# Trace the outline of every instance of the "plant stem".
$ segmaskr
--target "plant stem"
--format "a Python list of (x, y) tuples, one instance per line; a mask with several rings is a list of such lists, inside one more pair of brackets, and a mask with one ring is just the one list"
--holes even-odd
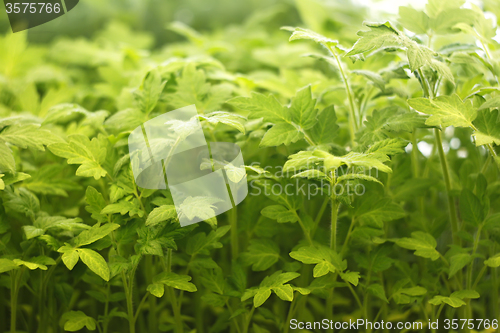
[(348, 81), (341, 62), (336, 52), (328, 45), (326, 45), (328, 49), (336, 60), (338, 66), (345, 88), (348, 98), (349, 104), (350, 118), (349, 116), (350, 132), (351, 143), (354, 147), (355, 138), (355, 134), (357, 130), (357, 124), (355, 112), (355, 105), (354, 100)]
[(17, 272), (19, 271), (14, 271), (11, 276), (11, 315), (10, 332), (12, 333), (16, 333), (17, 310), (17, 304), (19, 288), (18, 279), (19, 281), (22, 273), (21, 269), (22, 270), (24, 268), (20, 268), (21, 273)]
[(127, 305), (128, 318), (129, 324), (129, 332), (131, 333), (135, 333), (135, 317), (134, 315), (133, 304), (131, 286), (129, 288), (129, 283), (126, 276), (124, 271), (121, 272), (122, 281), (124, 287)]
[(231, 228), (230, 230), (232, 259), (235, 261), (239, 254), (239, 242), (238, 235), (237, 214), (237, 207), (235, 204), (232, 209), (229, 212), (229, 220)]
[(330, 199), (331, 201), (331, 225), (330, 244), (330, 248), (335, 251), (336, 251), (337, 246), (337, 227), (338, 211), (339, 205), (336, 198), (334, 185), (336, 184), (336, 180), (335, 171), (332, 172), (331, 191), (332, 191)]
[(300, 217), (295, 210), (293, 210), (295, 215), (296, 215), (298, 222), (309, 244), (312, 245), (313, 243), (311, 236), (308, 229), (306, 228), (304, 222), (303, 224), (303, 220)]
[(442, 141), (441, 133), (440, 129), (435, 128), (435, 132), (436, 144), (440, 158), (441, 165), (445, 183), (447, 193), (448, 201), (448, 207), (450, 215), (450, 219), (454, 244), (460, 246), (461, 242), (458, 236), (458, 232), (459, 228), (457, 214), (454, 199), (451, 193), (451, 181), (449, 168), (445, 153), (443, 148)]

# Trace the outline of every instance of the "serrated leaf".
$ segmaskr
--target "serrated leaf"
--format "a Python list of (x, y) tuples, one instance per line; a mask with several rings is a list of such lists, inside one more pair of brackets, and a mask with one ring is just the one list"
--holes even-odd
[(461, 193), (460, 198), (460, 210), (461, 216), (464, 221), (473, 225), (477, 226), (482, 222), (484, 218), (483, 209), (480, 201), (474, 193), (468, 189), (464, 188)]
[(407, 29), (417, 34), (426, 34), (429, 28), (429, 18), (425, 12), (417, 10), (411, 7), (403, 6), (399, 6), (399, 22)]
[(460, 253), (451, 257), (450, 259), (449, 278), (450, 278), (455, 275), (458, 271), (462, 270), (465, 266), (471, 262), (472, 258), (470, 254), (468, 253)]
[(475, 111), (470, 100), (462, 101), (458, 95), (455, 94), (451, 96), (440, 96), (434, 99), (419, 98), (411, 99), (408, 102), (414, 109), (423, 113), (431, 115), (426, 121), (426, 124), (430, 126), (441, 126), (445, 127), (449, 126), (462, 127), (473, 127), (472, 121), (473, 122), (477, 115), (476, 109)]
[(0, 169), (1, 171), (14, 173), (15, 171), (15, 162), (14, 157), (11, 150), (7, 145), (5, 142), (0, 142)]
[(140, 89), (134, 92), (134, 96), (139, 109), (144, 113), (148, 114), (155, 108), (157, 104), (166, 82), (162, 82), (161, 75), (157, 69), (153, 69), (147, 73), (143, 81)]
[(238, 97), (231, 99), (228, 103), (239, 109), (251, 112), (249, 115), (249, 119), (255, 119), (262, 118), (266, 122), (278, 123), (291, 120), (291, 116), (272, 94), (268, 96), (253, 92), (250, 97)]
[(58, 142), (62, 142), (62, 140), (51, 132), (44, 129), (40, 129), (40, 126), (35, 124), (27, 124), (29, 125), (18, 126), (16, 125), (10, 126), (0, 132), (0, 143), (4, 143), (7, 142), (21, 148), (32, 148), (44, 151), (44, 146), (54, 144)]
[(264, 216), (274, 220), (277, 220), (278, 223), (283, 223), (290, 222), (295, 223), (298, 219), (296, 213), (292, 211), (281, 205), (270, 205), (261, 210), (261, 214)]
[(266, 270), (272, 266), (278, 261), (280, 257), (279, 248), (277, 244), (271, 240), (267, 239), (252, 239), (248, 248), (246, 252), (242, 254), (242, 258), (243, 262), (247, 265), (252, 265), (252, 271), (262, 271)]
[(119, 228), (121, 225), (113, 223), (108, 223), (101, 226), (98, 222), (91, 229), (82, 231), (74, 240), (75, 246), (82, 246), (90, 244), (96, 241), (105, 237), (110, 233)]
[(100, 165), (104, 162), (106, 155), (106, 148), (101, 146), (97, 138), (93, 138), (92, 140), (83, 135), (77, 134), (69, 137), (69, 143), (57, 143), (53, 144), (48, 147), (51, 152), (58, 156), (68, 159), (68, 164), (80, 164), (80, 166), (77, 170), (76, 175), (86, 177), (94, 177), (96, 180), (107, 175), (107, 171)]
[(380, 74), (367, 70), (355, 70), (351, 72), (353, 73), (364, 77), (373, 82), (376, 87), (383, 91), (385, 90), (385, 85), (386, 83), (384, 79)]
[(291, 31), (292, 35), (290, 36), (289, 41), (299, 40), (303, 39), (307, 40), (311, 40), (323, 45), (328, 46), (336, 46), (338, 43), (338, 41), (330, 39), (311, 30), (303, 28), (297, 27), (282, 27), (283, 30)]
[(227, 112), (217, 111), (199, 117), (214, 125), (220, 123), (230, 126), (236, 129), (242, 133), (246, 132), (244, 125), (242, 124), (242, 120), (245, 120), (246, 118), (237, 114)]
[(191, 279), (191, 277), (187, 275), (179, 275), (175, 273), (171, 272), (166, 272), (156, 275), (153, 279), (154, 284), (163, 284), (173, 288), (190, 292), (194, 292), (198, 290), (193, 283), (189, 282)]
[(476, 146), (488, 144), (493, 144), (500, 145), (500, 115), (498, 110), (489, 111), (484, 109), (480, 111), (479, 110), (476, 118), (473, 123), (477, 130), (473, 134), (475, 138), (475, 142)]
[(316, 107), (316, 100), (312, 98), (312, 93), (311, 86), (309, 85), (299, 90), (298, 90), (289, 107), (291, 115), (292, 121), (293, 122), (298, 125), (305, 130), (309, 129), (315, 125), (317, 112)]
[(221, 199), (212, 197), (194, 197), (188, 196), (179, 207), (180, 213), (186, 216), (190, 220), (197, 217), (203, 220), (209, 219), (217, 215), (214, 210), (216, 208), (215, 204), (222, 201)]
[(102, 209), (107, 205), (101, 193), (99, 193), (93, 186), (88, 186), (86, 192), (85, 198), (88, 205), (84, 208), (87, 212), (91, 213), (91, 217), (99, 222), (103, 222), (107, 219), (105, 215), (101, 214)]
[(415, 250), (415, 255), (419, 256), (433, 260), (437, 260), (440, 256), (439, 252), (436, 249), (437, 243), (433, 236), (427, 233), (418, 231), (412, 233), (412, 238), (402, 238), (396, 240), (396, 244), (401, 247), (412, 250)]
[(85, 326), (89, 330), (96, 330), (96, 323), (94, 319), (88, 316), (82, 311), (71, 311), (64, 314), (61, 319), (64, 323), (64, 330), (69, 331), (77, 331), (83, 329)]
[(368, 175), (362, 174), (347, 174), (345, 175), (340, 176), (337, 178), (337, 182), (353, 180), (364, 180), (374, 182), (376, 182), (382, 185), (384, 184), (374, 177)]
[(309, 132), (314, 143), (319, 144), (317, 145), (332, 143), (333, 139), (337, 136), (339, 127), (337, 123), (337, 118), (334, 106), (332, 105), (322, 110), (318, 115), (316, 124), (309, 130)]
[(380, 284), (371, 284), (367, 289), (368, 292), (382, 300), (386, 302), (387, 303), (389, 303), (388, 299), (387, 299), (384, 287)]
[(149, 226), (153, 226), (158, 224), (161, 222), (172, 219), (176, 217), (177, 217), (177, 213), (175, 209), (175, 206), (171, 205), (163, 205), (152, 210), (148, 217), (146, 221), (146, 225)]
[(314, 169), (310, 170), (307, 170), (297, 173), (290, 178), (299, 178), (318, 179), (323, 179), (327, 178), (327, 175), (321, 171), (319, 170)]
[(304, 137), (302, 132), (299, 132), (297, 128), (291, 124), (287, 123), (279, 123), (274, 125), (271, 129), (267, 131), (262, 140), (260, 144), (261, 147), (279, 146), (280, 144), (288, 145), (301, 139)]

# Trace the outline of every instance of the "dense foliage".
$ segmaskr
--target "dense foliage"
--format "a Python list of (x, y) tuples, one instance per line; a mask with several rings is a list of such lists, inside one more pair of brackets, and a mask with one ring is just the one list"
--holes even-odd
[[(167, 26), (186, 40), (153, 49), (154, 37), (115, 22), (89, 39), (58, 39), (44, 45), (28, 43), (26, 32), (0, 36), (0, 330), (13, 332), (53, 332), (86, 330), (104, 332), (289, 332), (289, 319), (312, 321), (326, 318), (336, 321), (362, 318), (373, 321), (423, 321), (451, 318), (499, 319), (500, 213), (499, 149), (500, 141), (500, 45), (495, 39), (498, 23), (489, 12), (500, 12), (497, 2), (485, 1), (485, 8), (464, 5), (462, 0), (430, 0), (424, 11), (401, 6), (398, 21), (362, 24), (356, 6), (332, 13), (319, 2), (297, 1), (297, 10), (307, 28), (274, 26), (277, 16), (284, 25), (297, 23), (280, 16), (285, 9), (281, 6), (254, 13), (245, 23), (203, 34), (178, 21)], [(236, 209), (201, 223), (180, 228), (169, 191), (138, 188), (131, 170), (127, 138), (133, 129), (160, 114), (195, 103), (207, 138), (236, 143), (243, 149), (250, 195)], [(181, 209), (196, 215), (211, 207), (201, 202)], [(361, 31), (352, 35), (352, 23)]]

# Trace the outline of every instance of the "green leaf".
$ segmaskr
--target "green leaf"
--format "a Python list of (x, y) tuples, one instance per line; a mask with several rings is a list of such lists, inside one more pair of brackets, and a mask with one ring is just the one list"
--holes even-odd
[(351, 285), (357, 286), (359, 281), (360, 275), (360, 273), (358, 272), (347, 272), (345, 273), (341, 272), (340, 275), (343, 280), (347, 282), (353, 284)]
[(397, 30), (388, 22), (381, 24), (365, 24), (371, 30), (367, 31), (359, 31), (358, 35), (360, 38), (346, 55), (347, 56), (351, 56), (363, 53), (386, 46), (402, 45), (406, 50), (406, 51), (411, 70), (414, 71), (423, 66), (432, 62), (432, 57), (435, 53), (427, 47), (420, 45)]
[(101, 193), (99, 193), (93, 186), (88, 186), (86, 192), (85, 198), (88, 205), (84, 208), (87, 212), (91, 213), (91, 217), (99, 222), (105, 222), (108, 218), (103, 214), (101, 214), (102, 209), (107, 205)]
[(299, 132), (297, 128), (293, 125), (288, 123), (279, 123), (274, 125), (271, 129), (267, 131), (262, 140), (260, 144), (261, 147), (279, 146), (280, 144), (288, 145), (299, 140), (303, 138), (303, 133)]
[(147, 290), (148, 291), (153, 295), (156, 297), (161, 298), (164, 294), (164, 284), (160, 283), (155, 283), (148, 285)]
[(271, 95), (267, 96), (253, 92), (250, 97), (238, 97), (231, 99), (228, 103), (239, 109), (250, 112), (249, 119), (255, 119), (262, 118), (266, 122), (278, 123), (291, 120), (291, 116), (287, 111), (278, 101), (275, 97)]
[(500, 115), (498, 110), (489, 111), (487, 110), (482, 110), (478, 112), (477, 117), (473, 123), (477, 130), (473, 134), (475, 138), (475, 142), (476, 146), (488, 144), (493, 144), (500, 145)]
[[(64, 251), (62, 256), (62, 260), (66, 267), (70, 270), (72, 270), (77, 263), (79, 259), (79, 253), (73, 248), (66, 250), (64, 246), (61, 250)], [(57, 251), (60, 252), (62, 251)]]
[(387, 303), (389, 303), (388, 299), (387, 299), (384, 287), (380, 284), (371, 284), (367, 289), (368, 292), (382, 300)]
[(362, 174), (347, 174), (345, 175), (340, 176), (337, 178), (337, 182), (353, 180), (364, 180), (369, 181), (376, 182), (382, 185), (384, 184), (377, 179), (371, 176)]
[(267, 239), (252, 239), (248, 248), (246, 252), (242, 254), (242, 258), (243, 262), (247, 265), (252, 265), (252, 271), (262, 271), (266, 270), (272, 266), (278, 261), (280, 257), (280, 253), (279, 248), (277, 244), (271, 240)]
[(294, 211), (290, 210), (285, 207), (281, 205), (270, 205), (261, 210), (261, 214), (264, 216), (274, 220), (277, 220), (278, 223), (283, 223), (290, 222), (294, 223), (298, 220), (297, 215)]
[(477, 114), (476, 110), (474, 109), (470, 100), (463, 102), (457, 94), (453, 94), (452, 96), (440, 96), (434, 99), (419, 98), (411, 99), (408, 102), (412, 108), (423, 113), (431, 115), (425, 123), (430, 126), (438, 126), (440, 125), (444, 127), (450, 126), (461, 127), (473, 127), (472, 121), (476, 118)]
[(76, 247), (87, 245), (105, 237), (112, 232), (120, 227), (120, 224), (111, 223), (105, 224), (101, 226), (98, 222), (91, 229), (82, 231), (74, 240), (74, 243)]
[(339, 272), (343, 272), (347, 267), (346, 260), (342, 261), (341, 257), (336, 253), (328, 248), (324, 247), (305, 246), (300, 248), (296, 251), (292, 251), (289, 255), (294, 259), (306, 264), (317, 264), (313, 271), (314, 277), (319, 277), (324, 275), (331, 271), (332, 273)]
[(109, 281), (110, 277), (110, 271), (107, 263), (101, 255), (93, 250), (80, 248), (76, 250), (80, 258), (85, 265), (92, 271), (98, 275), (106, 281)]
[(15, 162), (14, 157), (11, 150), (7, 145), (5, 142), (0, 142), (0, 170), (13, 173), (15, 172)]
[(461, 270), (468, 264), (472, 261), (472, 256), (468, 253), (460, 253), (451, 257), (450, 260), (449, 278), (450, 278), (456, 274), (457, 272)]
[(312, 169), (313, 170), (308, 170), (300, 172), (292, 176), (291, 178), (299, 178), (318, 179), (326, 179), (327, 177), (327, 175), (321, 171), (320, 170)]
[(144, 216), (145, 213), (140, 206), (139, 200), (135, 198), (131, 200), (133, 201), (121, 200), (116, 203), (108, 205), (102, 209), (100, 213), (104, 215), (107, 214), (118, 214), (124, 215), (128, 213), (130, 217), (137, 215), (140, 217)]
[(197, 70), (195, 63), (188, 63), (184, 68), (181, 76), (177, 78), (177, 83), (176, 92), (168, 96), (167, 100), (169, 104), (177, 108), (181, 108), (190, 105), (195, 104), (198, 112), (213, 111), (220, 109), (220, 107), (231, 95), (232, 91), (232, 87), (226, 84), (222, 84), (213, 86), (206, 82), (206, 77), (203, 70)]
[(291, 31), (292, 35), (290, 36), (289, 41), (299, 40), (303, 39), (304, 40), (311, 40), (323, 45), (328, 46), (336, 46), (338, 43), (338, 41), (330, 39), (311, 30), (298, 27), (282, 27), (283, 30)]
[(353, 70), (352, 73), (363, 76), (364, 77), (373, 82), (376, 87), (383, 91), (385, 90), (385, 88), (386, 82), (382, 76), (374, 72), (367, 70)]
[(247, 289), (241, 298), (242, 301), (254, 297), (253, 301), (254, 307), (258, 307), (262, 305), (270, 296), (273, 291), (280, 299), (291, 302), (293, 299), (293, 288), (288, 282), (296, 278), (301, 275), (299, 273), (291, 272), (282, 273), (281, 271), (277, 271), (270, 276), (265, 277), (258, 288)]
[(271, 290), (269, 289), (263, 289), (265, 290), (260, 290), (255, 294), (253, 302), (255, 308), (256, 308), (262, 305), (271, 295)]
[(474, 193), (468, 189), (464, 188), (461, 193), (460, 198), (460, 210), (461, 216), (464, 221), (478, 227), (481, 222), (482, 222), (484, 218), (483, 209), (480, 201)]
[(484, 261), (484, 264), (489, 267), (494, 267), (492, 268), (500, 267), (500, 254), (496, 254), (495, 256), (491, 257), (488, 259)]
[(412, 250), (415, 250), (415, 255), (420, 256), (425, 258), (429, 258), (434, 261), (440, 257), (440, 253), (436, 249), (437, 243), (433, 236), (427, 233), (418, 231), (412, 233), (412, 238), (402, 238), (396, 240), (396, 244), (401, 247)]
[(426, 13), (406, 6), (399, 6), (399, 22), (407, 29), (417, 34), (426, 34), (429, 28), (429, 18)]
[(10, 271), (14, 269), (18, 269), (19, 267), (20, 266), (13, 261), (9, 259), (1, 258), (0, 259), (0, 273), (2, 273)]
[(64, 330), (69, 331), (77, 331), (83, 329), (85, 326), (89, 330), (96, 330), (96, 321), (92, 318), (87, 316), (84, 312), (80, 311), (71, 311), (66, 313), (61, 317), (61, 321), (64, 322)]
[(298, 90), (290, 105), (290, 110), (292, 121), (303, 129), (305, 130), (309, 129), (315, 125), (317, 112), (316, 107), (316, 100), (312, 98), (312, 93), (311, 86), (309, 85), (299, 90)]
[(145, 114), (149, 114), (156, 106), (166, 83), (166, 81), (162, 83), (161, 75), (157, 69), (153, 69), (147, 73), (142, 84), (140, 89), (134, 92), (134, 96), (139, 109)]
[(451, 9), (456, 9), (461, 7), (465, 2), (465, 0), (450, 0), (446, 1), (434, 0), (429, 0), (427, 4), (426, 5), (426, 11), (430, 17), (435, 17), (441, 13), (441, 12), (445, 12)]
[[(43, 261), (39, 262), (36, 261), (38, 260), (34, 260), (30, 259), (30, 261), (26, 261), (18, 259), (14, 259), (13, 262), (19, 266), (24, 266), (31, 270), (39, 269), (43, 270), (47, 270), (47, 267), (44, 263), (43, 265)], [(52, 259), (51, 264), (55, 264)]]
[(4, 202), (5, 207), (17, 212), (24, 214), (29, 217), (34, 219), (36, 214), (40, 211), (40, 203), (37, 197), (31, 192), (24, 188), (19, 188), (17, 192), (11, 193), (7, 195), (8, 200)]
[(126, 109), (117, 112), (107, 119), (104, 123), (105, 127), (118, 132), (129, 130), (133, 130), (148, 120), (144, 113), (137, 109)]
[(379, 228), (383, 228), (385, 222), (396, 220), (406, 216), (406, 212), (400, 206), (389, 199), (385, 198), (380, 199), (373, 197), (362, 201), (359, 207), (356, 211), (357, 218), (362, 225), (366, 225)]
[(481, 110), (495, 108), (500, 108), (500, 96), (496, 96), (494, 97), (489, 99), (480, 106), (478, 110)]
[(185, 216), (190, 220), (197, 217), (203, 220), (207, 220), (217, 215), (214, 210), (215, 208), (214, 204), (223, 200), (213, 197), (194, 197), (188, 196), (179, 207), (180, 213)]
[(399, 43), (399, 32), (390, 25), (389, 21), (384, 24), (365, 24), (371, 30), (367, 31), (360, 31), (356, 34), (360, 37), (349, 52), (345, 56), (351, 56), (367, 52), (381, 47), (385, 45), (391, 45)]
[(171, 205), (163, 205), (152, 210), (148, 217), (146, 221), (146, 225), (149, 226), (153, 226), (158, 224), (161, 222), (176, 218), (177, 217), (177, 213), (175, 209), (175, 206)]
[(380, 154), (388, 156), (396, 155), (405, 152), (405, 147), (409, 144), (406, 140), (399, 138), (394, 138), (390, 139), (386, 139), (375, 143), (367, 150), (367, 153), (373, 153)]
[(224, 227), (219, 227), (215, 230), (211, 231), (208, 236), (203, 232), (198, 233), (194, 236), (190, 237), (187, 244), (186, 251), (189, 255), (202, 254), (209, 254), (209, 250), (216, 248), (221, 248), (222, 244), (218, 241), (222, 237), (230, 230), (231, 226), (222, 226)]
[(427, 127), (425, 123), (427, 117), (419, 114), (413, 111), (408, 111), (395, 107), (390, 106), (380, 110), (374, 110), (364, 123), (366, 127), (357, 133), (358, 141), (363, 144), (367, 145), (372, 144), (375, 142), (384, 140), (392, 136), (392, 132), (403, 132), (412, 133), (417, 128)]
[(313, 142), (319, 145), (324, 144), (332, 143), (334, 138), (337, 136), (339, 127), (337, 123), (337, 118), (334, 107), (335, 106), (331, 105), (322, 110), (318, 115), (316, 124), (309, 130)]
[(461, 290), (451, 294), (449, 297), (443, 296), (436, 296), (428, 302), (434, 305), (447, 304), (455, 308), (458, 308), (467, 304), (462, 299), (473, 299), (481, 297), (478, 292), (474, 290)]
[(152, 279), (155, 284), (163, 284), (173, 288), (190, 292), (194, 292), (198, 290), (193, 283), (189, 282), (191, 279), (191, 277), (186, 275), (179, 275), (175, 273), (171, 272), (164, 272), (157, 275)]
[(35, 124), (29, 124), (27, 125), (18, 126), (16, 125), (10, 126), (0, 132), (0, 143), (4, 143), (7, 142), (21, 148), (32, 148), (44, 151), (44, 146), (54, 144), (62, 141), (61, 139), (48, 130), (40, 129), (40, 126)]
[(215, 125), (221, 123), (232, 127), (243, 133), (247, 132), (246, 131), (244, 126), (241, 121), (247, 119), (240, 115), (233, 113), (218, 111), (209, 114), (203, 115), (199, 117), (211, 124)]
[(429, 303), (435, 305), (439, 305), (444, 303), (449, 305), (453, 307), (454, 308), (458, 308), (466, 304), (464, 301), (458, 298), (452, 297), (438, 296), (434, 296), (430, 301), (429, 299)]
[(107, 171), (102, 166), (106, 157), (106, 148), (102, 147), (98, 139), (94, 137), (91, 142), (88, 137), (80, 134), (76, 134), (69, 137), (69, 143), (57, 143), (53, 144), (48, 147), (51, 152), (58, 156), (68, 159), (68, 164), (80, 164), (80, 166), (77, 170), (76, 175), (84, 177), (93, 177), (97, 180), (102, 177), (106, 177)]

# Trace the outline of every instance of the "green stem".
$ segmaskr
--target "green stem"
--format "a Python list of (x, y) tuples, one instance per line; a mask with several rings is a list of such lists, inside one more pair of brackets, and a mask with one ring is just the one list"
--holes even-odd
[(306, 228), (304, 223), (303, 222), (303, 221), (294, 209), (293, 211), (297, 218), (299, 224), (307, 240), (310, 245), (313, 245), (313, 242), (309, 232)]
[(11, 278), (11, 319), (10, 332), (12, 333), (16, 333), (17, 309), (17, 302), (18, 298), (19, 286), (18, 279), (19, 281), (22, 274), (21, 270), (24, 268), (20, 268), (20, 272), (17, 271), (17, 270), (12, 273)]
[(250, 312), (247, 316), (246, 319), (246, 323), (243, 330), (243, 333), (247, 333), (248, 332), (252, 317), (255, 310), (255, 307), (252, 306), (252, 308)]
[(347, 78), (345, 73), (343, 69), (342, 63), (339, 58), (335, 51), (328, 45), (326, 45), (328, 49), (336, 60), (346, 91), (348, 97), (350, 117), (349, 116), (350, 132), (351, 144), (354, 145), (355, 139), (355, 134), (357, 130), (357, 124), (355, 112), (355, 105), (354, 100)]
[(229, 212), (229, 220), (231, 228), (230, 230), (232, 259), (235, 261), (239, 254), (239, 240), (238, 235), (237, 214), (237, 206), (233, 206), (233, 207)]
[(445, 183), (448, 200), (448, 207), (450, 215), (450, 221), (451, 225), (454, 244), (460, 246), (461, 242), (458, 236), (458, 232), (459, 228), (457, 214), (454, 199), (451, 192), (451, 180), (449, 168), (446, 158), (442, 143), (441, 130), (436, 127), (435, 132), (436, 144), (440, 158), (441, 165)]
[[(338, 211), (339, 205), (336, 199), (335, 192), (333, 185), (332, 185), (331, 206), (331, 225), (330, 244), (330, 248), (335, 251), (336, 251), (337, 246), (337, 227)], [(331, 183), (334, 184), (334, 182)]]
[(123, 286), (124, 286), (127, 305), (127, 309), (129, 325), (129, 332), (131, 333), (135, 333), (135, 322), (132, 297), (131, 286), (129, 288), (129, 283), (126, 276), (124, 271), (122, 271), (121, 274)]

